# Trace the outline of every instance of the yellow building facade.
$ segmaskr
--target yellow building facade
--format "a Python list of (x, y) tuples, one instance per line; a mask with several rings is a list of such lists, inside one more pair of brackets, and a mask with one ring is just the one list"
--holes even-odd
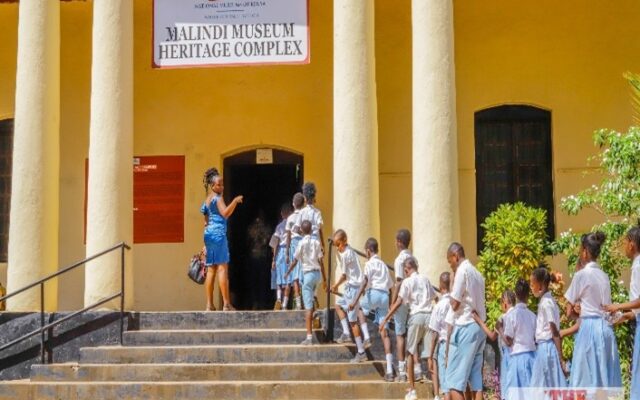
[[(444, 243), (459, 239), (475, 261), (478, 241), (477, 137), (482, 111), (502, 106), (529, 106), (549, 116), (551, 183), (542, 189), (552, 200), (554, 232), (588, 229), (598, 218), (592, 213), (570, 218), (559, 210), (560, 199), (592, 184), (593, 176), (584, 179), (588, 156), (595, 153), (590, 134), (602, 126), (622, 130), (631, 124), (631, 107), (623, 71), (640, 71), (640, 4), (635, 0), (542, 1), (352, 0), (309, 0), (311, 59), (306, 65), (176, 69), (152, 69), (152, 0), (32, 1), (0, 3), (0, 120), (15, 120), (14, 135), (31, 133), (14, 139), (12, 196), (26, 196), (19, 211), (12, 202), (8, 265), (0, 267), (0, 281), (8, 283), (9, 292), (121, 240), (132, 242), (132, 185), (129, 160), (134, 156), (184, 155), (184, 237), (182, 242), (135, 244), (128, 265), (131, 274), (128, 307), (138, 310), (198, 310), (204, 308), (204, 292), (185, 277), (186, 260), (202, 246), (202, 172), (212, 165), (224, 171), (225, 160), (258, 149), (277, 149), (302, 157), (304, 179), (317, 183), (319, 208), (324, 212), (326, 234), (339, 227), (347, 228), (353, 246), (361, 247), (368, 236), (380, 237), (383, 258), (389, 262), (395, 257), (394, 236), (398, 228), (407, 227), (416, 233), (413, 245), (423, 270), (432, 280), (447, 267)], [(112, 274), (114, 260), (106, 259), (102, 265), (93, 264), (48, 287), (47, 308), (65, 310), (78, 308), (119, 286), (119, 273)], [(9, 310), (33, 309), (38, 300), (38, 292), (9, 303)], [(85, 160), (95, 167), (89, 174), (87, 199)], [(16, 173), (29, 179), (16, 183)], [(25, 252), (31, 248), (36, 254), (32, 260)], [(85, 245), (85, 205), (88, 215)]]

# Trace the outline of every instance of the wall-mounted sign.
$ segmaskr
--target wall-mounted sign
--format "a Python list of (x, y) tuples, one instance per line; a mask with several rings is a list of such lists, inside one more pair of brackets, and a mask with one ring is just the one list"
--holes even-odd
[[(134, 243), (179, 243), (184, 242), (185, 156), (145, 156), (133, 158), (133, 217)], [(86, 241), (86, 225), (88, 174), (88, 160), (85, 160), (85, 243)]]
[(153, 67), (158, 68), (244, 65), (255, 64), (305, 64), (309, 62), (310, 54), (308, 14), (308, 0), (154, 0), (153, 33)]
[(273, 164), (273, 150), (271, 149), (256, 149), (256, 164)]

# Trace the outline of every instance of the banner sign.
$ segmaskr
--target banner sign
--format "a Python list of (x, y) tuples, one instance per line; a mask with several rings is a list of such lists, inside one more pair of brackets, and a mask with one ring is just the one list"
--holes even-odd
[(309, 64), (310, 55), (308, 13), (308, 0), (154, 0), (153, 15), (153, 68), (166, 68), (214, 66), (235, 66), (261, 64)]

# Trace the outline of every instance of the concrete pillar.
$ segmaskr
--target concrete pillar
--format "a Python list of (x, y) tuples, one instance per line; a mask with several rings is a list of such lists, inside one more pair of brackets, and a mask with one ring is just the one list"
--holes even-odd
[[(18, 45), (11, 203), (8, 252), (8, 293), (13, 292), (57, 270), (58, 266), (59, 190), (59, 136), (60, 112), (60, 0), (21, 0), (19, 6)], [(32, 311), (40, 309), (40, 290), (36, 288), (8, 300), (7, 309), (11, 311)], [(46, 283), (46, 307), (52, 311), (57, 307), (57, 281)]]
[[(132, 246), (133, 232), (133, 17), (133, 0), (94, 0), (93, 19), (93, 41), (89, 162), (86, 253), (89, 257), (123, 240)], [(85, 275), (85, 306), (94, 303), (120, 290), (120, 253), (114, 253), (87, 264)], [(128, 251), (126, 259), (127, 307), (131, 307), (133, 280), (131, 255)], [(105, 308), (119, 308), (119, 301), (115, 300)]]
[(421, 272), (426, 273), (434, 284), (439, 273), (449, 268), (446, 262), (446, 250), (451, 241), (459, 240), (459, 218), (455, 80), (454, 49), (453, 0), (412, 0), (413, 80), (413, 112), (412, 209), (413, 251), (419, 262)]
[(334, 0), (334, 87), (333, 194), (333, 229), (342, 228), (347, 232), (350, 244), (355, 248), (362, 250), (366, 239), (371, 236), (379, 239), (380, 231), (378, 156), (378, 137), (375, 69), (374, 10), (374, 0)]

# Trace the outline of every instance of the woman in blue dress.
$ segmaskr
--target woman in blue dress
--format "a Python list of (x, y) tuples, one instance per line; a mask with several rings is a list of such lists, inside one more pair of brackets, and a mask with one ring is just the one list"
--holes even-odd
[(216, 273), (219, 277), (219, 285), (223, 300), (223, 311), (230, 311), (234, 309), (230, 302), (229, 293), (228, 272), (229, 254), (227, 238), (227, 220), (234, 211), (237, 205), (242, 203), (243, 196), (236, 196), (230, 204), (226, 205), (222, 196), (224, 187), (222, 177), (215, 168), (211, 168), (206, 171), (203, 179), (207, 196), (201, 208), (201, 212), (204, 216), (204, 242), (206, 250), (206, 258), (207, 274), (205, 284), (207, 302), (206, 311), (214, 311), (213, 292)]

